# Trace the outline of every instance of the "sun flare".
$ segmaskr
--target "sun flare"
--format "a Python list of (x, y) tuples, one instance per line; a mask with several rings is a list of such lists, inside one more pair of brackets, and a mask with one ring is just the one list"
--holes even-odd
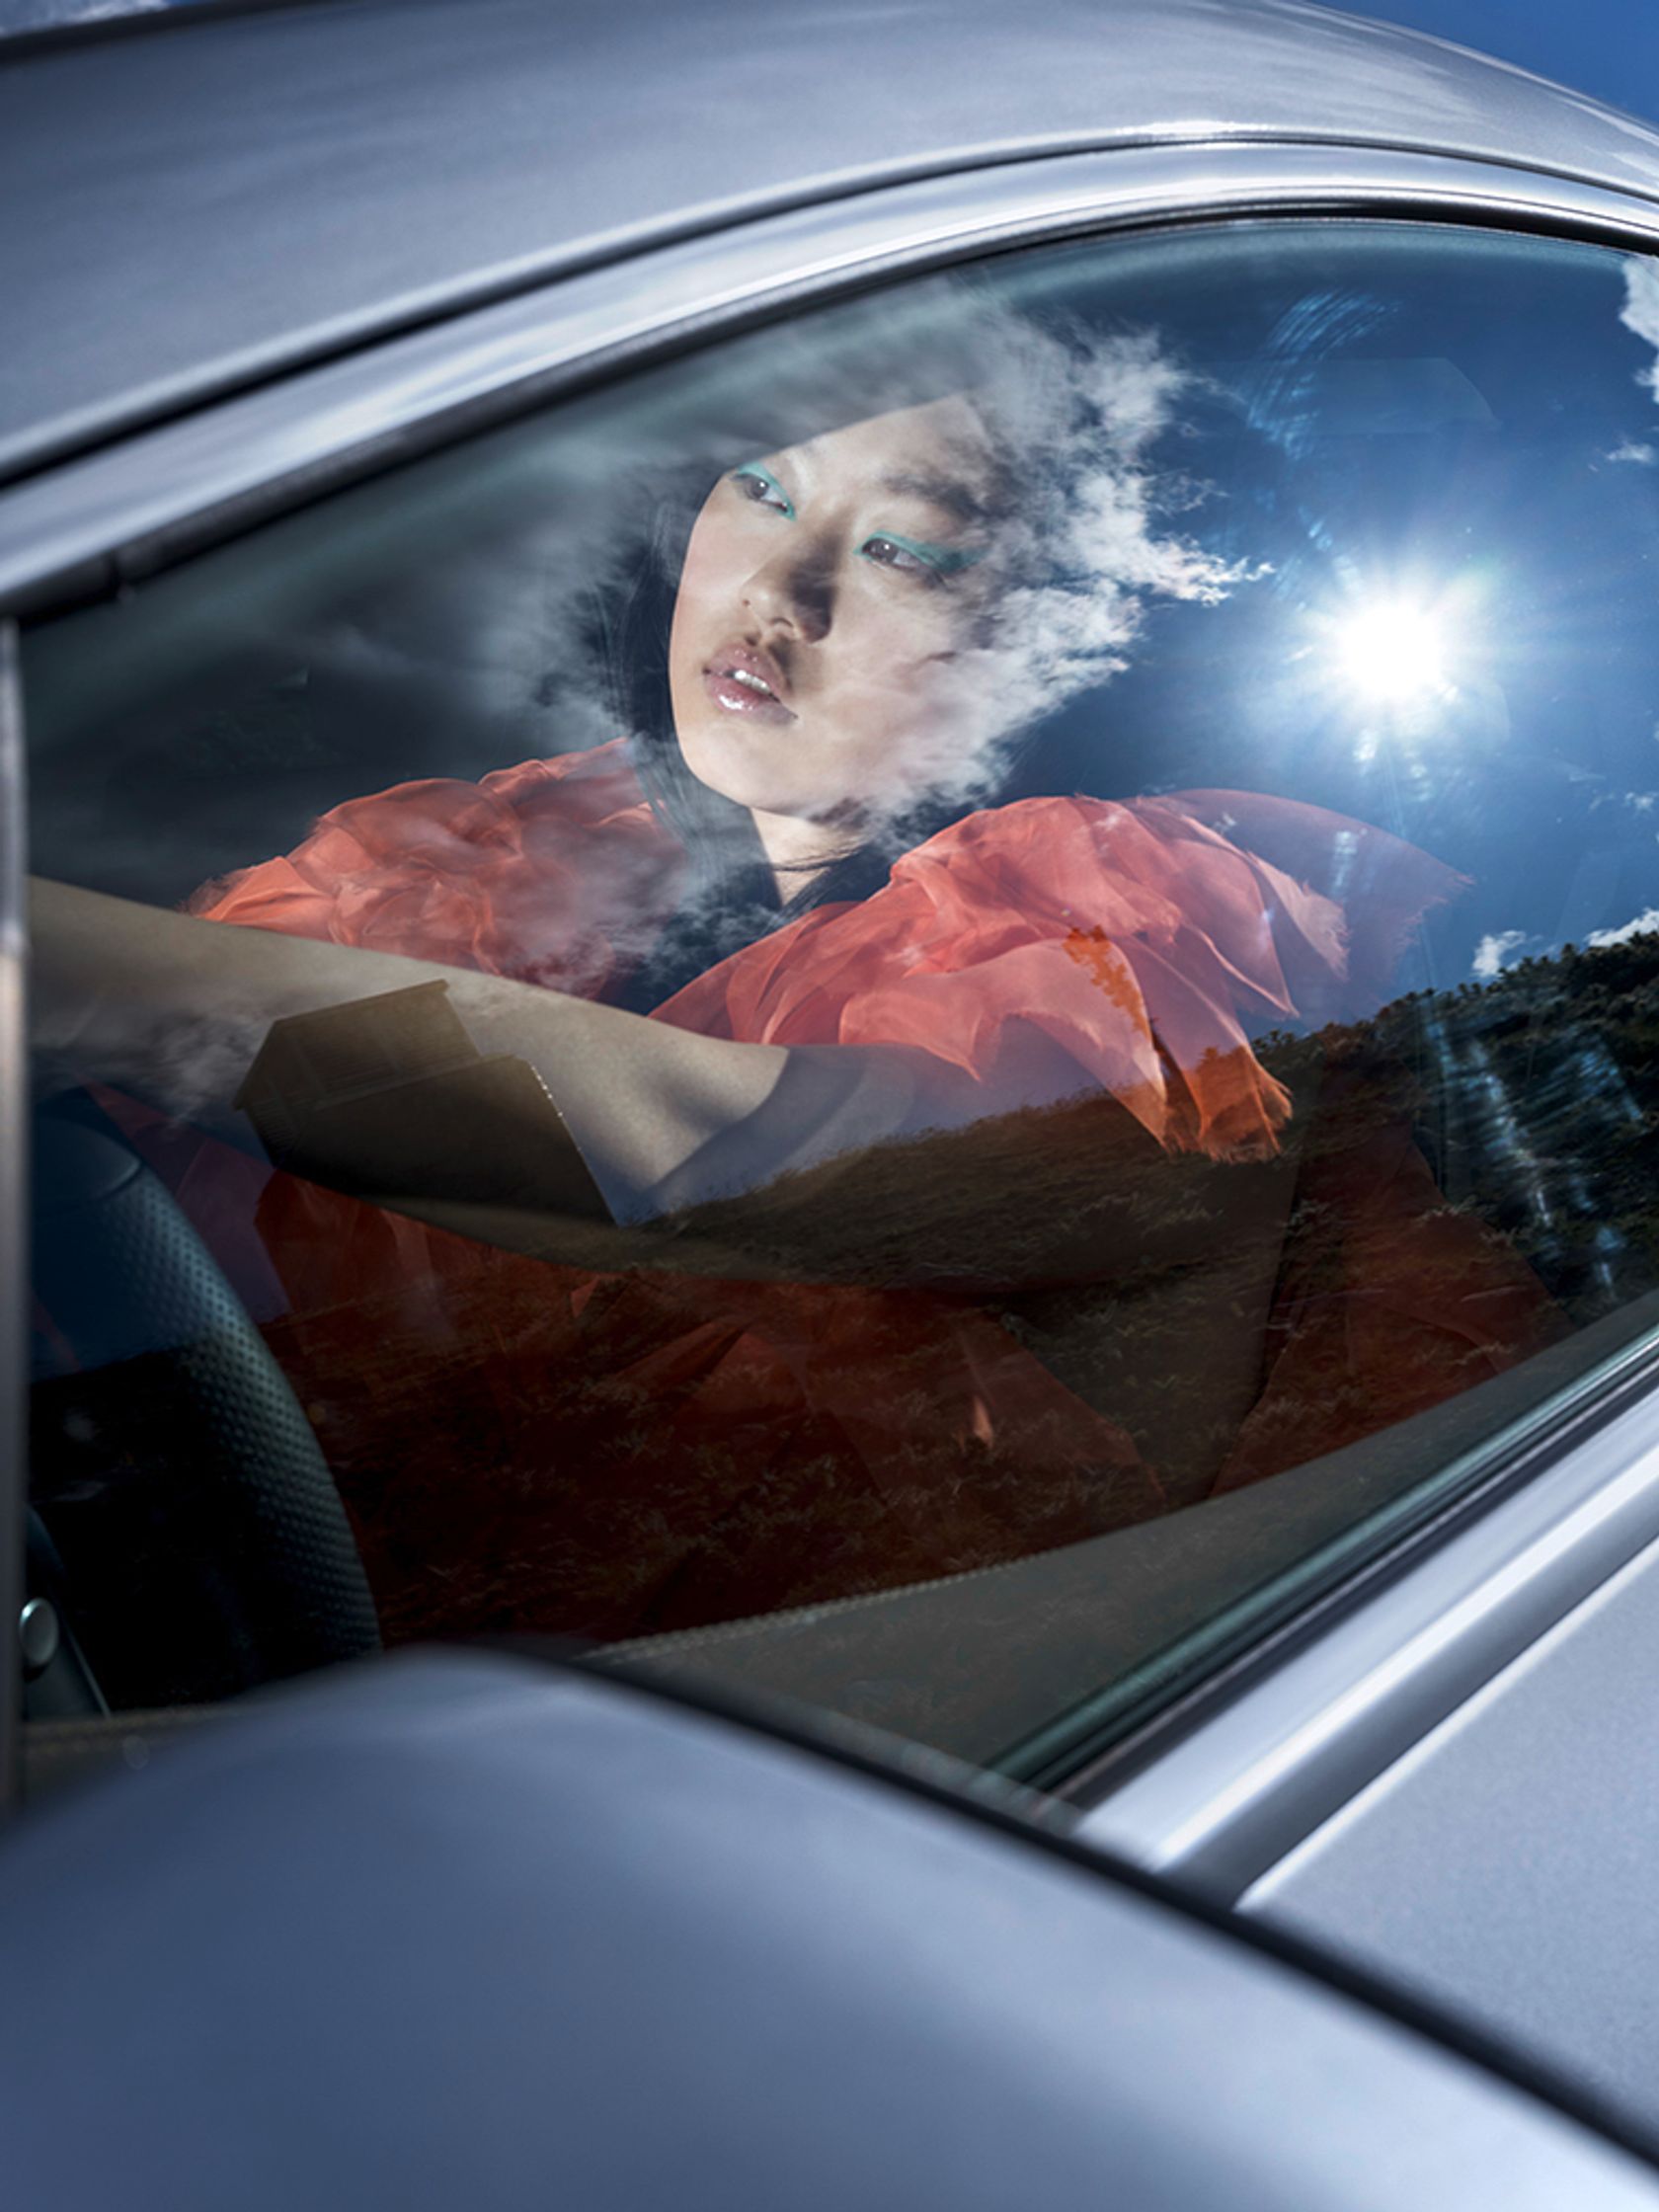
[(1344, 616), (1336, 627), (1335, 656), (1345, 679), (1364, 697), (1382, 704), (1408, 705), (1448, 689), (1447, 641), (1443, 619), (1423, 606), (1400, 600), (1377, 600)]

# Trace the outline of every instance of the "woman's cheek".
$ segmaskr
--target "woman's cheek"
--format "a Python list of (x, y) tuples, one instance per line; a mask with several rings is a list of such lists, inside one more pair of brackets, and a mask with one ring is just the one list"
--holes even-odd
[(715, 511), (715, 494), (699, 515), (688, 538), (675, 597), (672, 636), (682, 635), (706, 647), (723, 642), (744, 617), (747, 589), (768, 555), (767, 518)]
[(725, 534), (703, 517), (695, 525), (687, 545), (675, 597), (672, 633), (673, 638), (696, 636), (703, 620), (718, 602), (722, 576), (734, 566), (733, 549), (725, 540)]
[(943, 657), (948, 657), (956, 648), (959, 627), (950, 608), (939, 603), (938, 590), (914, 581), (882, 576), (881, 589), (872, 589), (867, 580), (858, 621), (843, 621), (841, 645), (850, 660), (877, 679), (908, 686), (912, 684)]

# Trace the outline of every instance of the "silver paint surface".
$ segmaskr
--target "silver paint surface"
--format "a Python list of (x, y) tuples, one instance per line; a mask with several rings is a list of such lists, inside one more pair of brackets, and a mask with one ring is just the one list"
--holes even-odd
[(779, 8), (773, 0), (331, 0), (331, 4), (224, 17), (172, 13), (128, 35), (43, 51), (0, 50), (0, 296), (7, 302), (7, 341), (0, 358), (0, 474), (367, 335), (694, 228), (932, 172), (1073, 149), (1225, 137), (1426, 148), (1659, 195), (1659, 133), (1514, 69), (1420, 37), (1290, 0), (1049, 0), (1036, 12), (992, 0), (850, 0), (833, 8)]
[(856, 2212), (864, 2207), (1047, 2212), (1099, 2203), (1149, 2212), (1652, 2212), (1654, 2171), (1463, 2057), (1300, 1970), (966, 1810), (654, 1698), (482, 1654), (433, 1654), (348, 1669), (254, 1704), (150, 1762), (31, 1814), (7, 1838), (12, 1892), (29, 1907), (0, 1920), (0, 2106), (14, 2202), (64, 2212), (288, 2212), (295, 2205), (449, 2212), (569, 2204), (591, 2212)]
[(459, 428), (483, 410), (554, 393), (575, 376), (619, 371), (636, 357), (806, 295), (970, 253), (1092, 229), (1200, 215), (1350, 211), (1532, 224), (1642, 246), (1659, 243), (1659, 202), (1478, 162), (1379, 151), (1222, 145), (1064, 157), (931, 179), (733, 227), (559, 281), (283, 380), (0, 491), (0, 603), (120, 548), (135, 548), (130, 566), (178, 548), (159, 544), (202, 518), (248, 519), (249, 506), (317, 487), (356, 456), (383, 464)]
[[(28, 1149), (25, 1118), (28, 1101), (26, 873), (24, 855), (25, 776), (21, 690), (15, 625), (0, 617), (0, 1284), (23, 1284), (27, 1279)], [(0, 1667), (0, 1812), (15, 1802), (18, 1779), (22, 1654), (17, 1629), (25, 1589), (23, 1537), (27, 1488), (28, 1300), (14, 1296), (0, 1321), (0, 1633), (5, 1637)]]
[[(1644, 1399), (1426, 1555), (1415, 1567), (1235, 1698), (1231, 1703), (1083, 1816), (1078, 1833), (1100, 1847), (1187, 1881), (1218, 1899), (1234, 1900), (1630, 1560), (1659, 1540), (1659, 1403)], [(1461, 1887), (1452, 1869), (1443, 1869), (1449, 1896)]]
[(1247, 1911), (1370, 1965), (1525, 2045), (1650, 2124), (1659, 2116), (1659, 1544), (1651, 1545), (1255, 1883), (1242, 1900)]

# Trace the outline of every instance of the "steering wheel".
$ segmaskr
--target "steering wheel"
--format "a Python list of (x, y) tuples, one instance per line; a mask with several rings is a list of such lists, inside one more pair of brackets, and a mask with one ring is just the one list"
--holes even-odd
[(31, 1448), (33, 1499), (58, 1550), (73, 1629), (103, 1693), (118, 1708), (200, 1702), (379, 1648), (374, 1607), (338, 1489), (298, 1401), (232, 1288), (172, 1195), (84, 1092), (38, 1112), (34, 1130), (33, 1279), (37, 1315)]

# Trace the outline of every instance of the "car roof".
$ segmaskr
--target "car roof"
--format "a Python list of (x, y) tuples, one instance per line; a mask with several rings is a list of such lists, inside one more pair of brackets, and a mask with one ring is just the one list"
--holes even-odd
[(208, 3), (97, 29), (0, 42), (0, 274), (8, 339), (0, 355), (0, 478), (222, 389), (687, 228), (945, 169), (1087, 147), (1224, 138), (1358, 141), (1516, 162), (1659, 197), (1659, 133), (1580, 96), (1429, 39), (1289, 0), (837, 0), (835, 7), (795, 9), (755, 0), (326, 0), (278, 7)]

